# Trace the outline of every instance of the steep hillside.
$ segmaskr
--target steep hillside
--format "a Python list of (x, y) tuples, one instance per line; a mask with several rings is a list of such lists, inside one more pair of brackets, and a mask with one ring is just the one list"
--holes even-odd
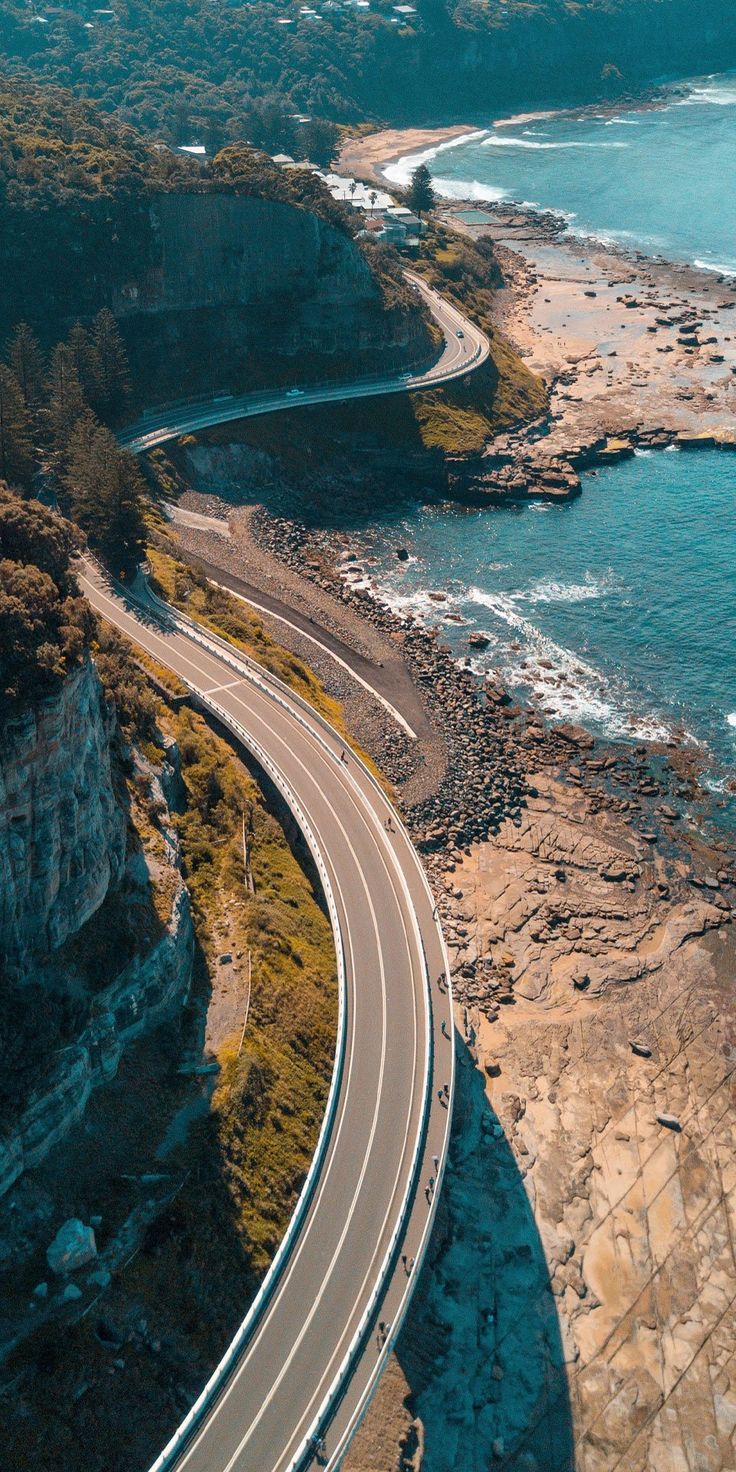
[[(58, 642), (78, 603), (71, 560), (78, 538), (61, 518), (0, 488), (0, 673), (6, 693), (0, 714), (0, 1402), (0, 1465), (16, 1472), (97, 1472), (148, 1467), (216, 1364), (280, 1241), (312, 1157), (333, 1065), (337, 1000), (334, 942), (313, 865), (282, 804), (185, 702), (185, 688), (91, 615), (70, 645)], [(324, 709), (340, 714), (309, 671), (220, 595), (217, 609)], [(27, 683), (19, 689), (9, 654), (46, 618), (49, 643), (26, 642)], [(49, 581), (62, 608), (58, 630), (38, 599)], [(178, 580), (186, 569), (167, 563)]]
[(390, 260), (352, 240), (352, 222), (318, 178), (308, 173), (282, 171), (266, 157), (244, 146), (225, 148), (206, 166), (145, 144), (139, 135), (58, 90), (7, 84), (0, 96), (0, 246), (7, 276), (0, 309), (0, 333), (9, 333), (20, 320), (29, 323), (47, 345), (78, 321), (89, 322), (101, 308), (111, 308), (121, 322), (128, 347), (135, 395), (142, 402), (218, 387), (236, 389), (294, 377), (293, 357), (300, 355), (300, 376), (333, 377), (427, 360), (433, 345), (425, 317)]
[(302, 129), (294, 113), (345, 121), (369, 117), (395, 122), (441, 121), (513, 106), (584, 100), (651, 83), (662, 76), (724, 69), (736, 61), (736, 13), (727, 0), (603, 0), (488, 0), (419, 0), (411, 10), (397, 13), (392, 0), (372, 0), (369, 9), (342, 3), (317, 4), (318, 21), (294, 0), (215, 6), (207, 0), (151, 0), (144, 8), (129, 0), (116, 4), (114, 14), (93, 10), (82, 0), (34, 14), (21, 0), (1, 0), (0, 42), (13, 62), (47, 81), (61, 81), (146, 129), (181, 144), (199, 138), (214, 149), (229, 139), (245, 137), (269, 149), (298, 147)]

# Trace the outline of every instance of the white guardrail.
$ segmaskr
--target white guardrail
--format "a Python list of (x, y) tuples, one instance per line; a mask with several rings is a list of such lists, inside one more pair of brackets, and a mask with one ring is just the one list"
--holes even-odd
[[(325, 402), (340, 402), (348, 399), (401, 392), (422, 392), (462, 377), (488, 357), (490, 349), (487, 337), (456, 308), (414, 273), (406, 271), (405, 276), (431, 306), (432, 300), (442, 305), (451, 322), (459, 324), (471, 343), (471, 351), (448, 368), (442, 369), (442, 357), (424, 372), (404, 371), (396, 376), (369, 375), (351, 382), (331, 381), (260, 390), (237, 396), (223, 392), (209, 397), (199, 396), (146, 410), (138, 423), (122, 431), (118, 437), (121, 444), (134, 452), (141, 452), (182, 435), (241, 418)], [(168, 424), (167, 420), (173, 412), (182, 416), (179, 425)], [(203, 411), (195, 424), (190, 420), (198, 408)]]
[[(317, 1145), (302, 1191), (282, 1240), (252, 1305), (204, 1388), (149, 1472), (169, 1472), (231, 1373), (270, 1296), (306, 1214), (328, 1144), (337, 1103), (344, 1059), (346, 1027), (346, 984), (342, 936), (330, 881), (318, 844), (295, 793), (259, 743), (214, 700), (187, 680), (199, 700), (248, 747), (279, 789), (298, 822), (317, 865), (328, 906), (336, 946), (339, 987), (338, 1042), (329, 1095)], [(370, 1297), (348, 1349), (319, 1410), (288, 1468), (295, 1472), (308, 1450), (310, 1438), (320, 1429), (341, 1392), (362, 1342), (377, 1302), (384, 1289), (416, 1189), (429, 1118), (433, 1053), (430, 981), (425, 949), (406, 880), (399, 863), (394, 863), (405, 897), (424, 973), (426, 1040), (422, 1111), (408, 1183), (396, 1225)], [(174, 625), (181, 624), (189, 637), (260, 686), (333, 755), (315, 723), (339, 741), (335, 731), (318, 711), (242, 650), (235, 655), (231, 645), (158, 597), (147, 583), (147, 596)], [(337, 1468), (358, 1422), (362, 1418), (394, 1344), (419, 1275), (434, 1219), (445, 1163), (444, 1151), (437, 1171), (435, 1191), (400, 1312), (391, 1329), (358, 1408), (358, 1416), (326, 1466)], [(356, 754), (352, 757), (377, 793), (387, 802), (378, 781)], [(451, 1004), (449, 960), (439, 922), (438, 928)], [(433, 909), (434, 902), (423, 867), (416, 858), (416, 868)], [(454, 1047), (451, 1055), (448, 1130), (454, 1086)], [(394, 814), (412, 853), (414, 847), (398, 814)], [(146, 602), (127, 591), (145, 609)], [(295, 703), (305, 714), (294, 710)]]
[(246, 745), (278, 788), (293, 814), (307, 843), (317, 868), (327, 904), (335, 944), (338, 980), (338, 1020), (335, 1058), (326, 1107), (317, 1143), (303, 1187), (283, 1237), (253, 1302), (225, 1352), (197, 1399), (149, 1471), (161, 1472), (172, 1467), (234, 1368), (273, 1290), (305, 1217), (329, 1142), (338, 1099), (345, 1054), (347, 1010), (346, 982), (343, 939), (331, 883), (318, 843), (296, 795), (259, 743), (216, 702), (192, 686), (194, 692), (204, 705)]

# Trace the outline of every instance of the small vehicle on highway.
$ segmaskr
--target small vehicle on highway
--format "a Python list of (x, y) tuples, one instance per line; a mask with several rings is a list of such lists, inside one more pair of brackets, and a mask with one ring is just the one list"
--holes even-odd
[(286, 397), (293, 397), (302, 396), (303, 392), (300, 388), (292, 388), (286, 391)]
[(462, 329), (458, 329), (456, 333), (456, 336), (461, 339), (464, 338), (464, 332)]

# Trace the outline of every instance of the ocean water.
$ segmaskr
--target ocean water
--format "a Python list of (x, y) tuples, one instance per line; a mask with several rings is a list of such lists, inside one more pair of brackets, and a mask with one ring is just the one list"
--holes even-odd
[[(400, 614), (412, 613), (441, 628), (443, 638), (461, 658), (469, 655), (468, 634), (477, 629), (489, 637), (488, 650), (471, 654), (474, 668), (497, 669), (515, 692), (532, 697), (551, 720), (571, 720), (609, 737), (660, 740), (679, 733), (707, 748), (710, 779), (717, 790), (736, 758), (736, 456), (727, 452), (645, 452), (628, 461), (585, 477), (582, 497), (562, 506), (544, 503), (490, 510), (449, 507), (417, 508), (354, 528), (361, 557), (376, 558), (365, 567), (381, 596)], [(402, 565), (395, 556), (397, 547), (407, 547), (411, 559)], [(431, 591), (447, 595), (443, 603), (430, 598)]]
[(507, 199), (564, 214), (573, 232), (594, 235), (605, 241), (736, 275), (736, 73), (696, 80), (664, 107), (604, 115), (554, 114), (524, 123), (475, 131), (460, 140), (404, 158), (386, 170), (388, 180), (405, 183), (419, 160), (427, 160), (438, 192), (444, 196), (489, 201)]

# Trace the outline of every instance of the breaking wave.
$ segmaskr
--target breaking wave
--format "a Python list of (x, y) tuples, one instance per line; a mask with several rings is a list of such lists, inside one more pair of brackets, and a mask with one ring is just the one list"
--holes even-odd
[(528, 138), (508, 137), (499, 136), (495, 134), (483, 139), (481, 147), (513, 148), (539, 151), (556, 150), (554, 151), (575, 149), (590, 150), (596, 149), (617, 150), (629, 148), (629, 144), (621, 140), (611, 141), (597, 141), (591, 140), (548, 142), (532, 141)]

